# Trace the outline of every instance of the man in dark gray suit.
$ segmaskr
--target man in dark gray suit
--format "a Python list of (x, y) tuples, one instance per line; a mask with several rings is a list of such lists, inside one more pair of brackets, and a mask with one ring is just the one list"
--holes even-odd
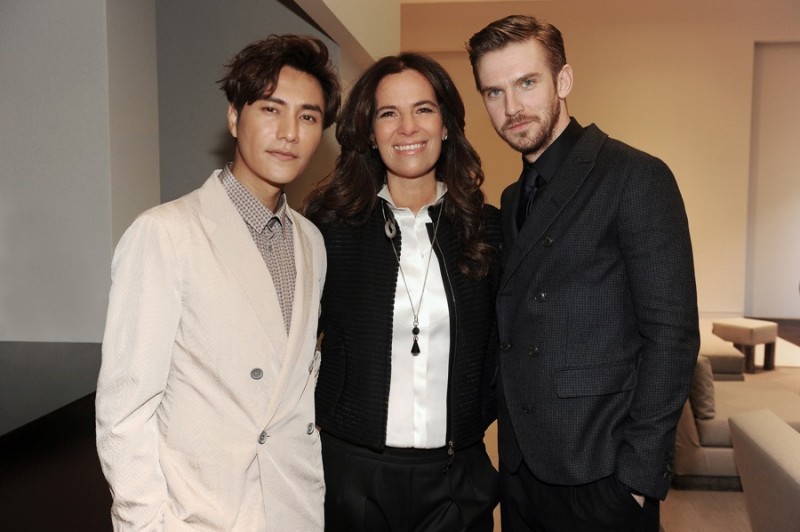
[(501, 471), (503, 531), (590, 531), (659, 530), (658, 501), (666, 496), (672, 475), (675, 429), (689, 386), (699, 346), (696, 292), (691, 245), (685, 209), (674, 176), (662, 161), (610, 138), (594, 125), (583, 127), (568, 115), (566, 101), (574, 80), (559, 29), (528, 16), (512, 16), (494, 22), (474, 35), (467, 44), (475, 79), (492, 122), (500, 136), (523, 157), (523, 175), (502, 194), (505, 266), (497, 303), (500, 342), (499, 367), (500, 382), (499, 445)]

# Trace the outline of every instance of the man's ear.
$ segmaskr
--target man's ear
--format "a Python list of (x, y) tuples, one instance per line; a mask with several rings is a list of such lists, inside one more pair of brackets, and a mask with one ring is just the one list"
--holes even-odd
[(573, 84), (573, 72), (571, 67), (569, 64), (565, 64), (562, 68), (557, 77), (557, 91), (560, 99), (566, 99), (567, 96), (571, 91)]
[(228, 107), (227, 118), (228, 128), (231, 134), (235, 138), (237, 138), (237, 134), (238, 114), (233, 104), (231, 102)]

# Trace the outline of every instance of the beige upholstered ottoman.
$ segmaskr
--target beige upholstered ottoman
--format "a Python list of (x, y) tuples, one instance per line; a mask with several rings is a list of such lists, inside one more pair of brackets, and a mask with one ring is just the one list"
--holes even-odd
[(701, 330), (701, 340), (699, 354), (706, 357), (710, 362), (714, 380), (721, 381), (744, 380), (745, 355), (731, 343), (726, 341), (711, 333), (709, 326), (708, 330)]
[(777, 337), (778, 327), (776, 323), (767, 321), (747, 318), (727, 318), (713, 321), (712, 332), (723, 339), (733, 343), (735, 347), (745, 354), (745, 373), (755, 373), (754, 349), (756, 345), (764, 344), (764, 370), (772, 370), (775, 366), (775, 344)]

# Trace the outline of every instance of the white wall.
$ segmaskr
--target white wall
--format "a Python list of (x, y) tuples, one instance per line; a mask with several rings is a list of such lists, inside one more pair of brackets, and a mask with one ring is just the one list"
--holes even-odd
[(116, 243), (138, 213), (158, 203), (160, 199), (157, 60), (156, 53), (155, 0), (107, 0), (108, 50), (109, 145), (110, 155), (112, 246)]
[(94, 390), (100, 361), (99, 348), (104, 325), (113, 244), (138, 211), (158, 202), (158, 148), (154, 1), (90, 0), (71, 2), (13, 0), (0, 3), (0, 180), (0, 435)]
[(0, 6), (0, 211), (0, 340), (35, 341), (96, 341), (101, 337), (107, 293), (111, 240), (108, 65), (105, 0), (83, 0), (79, 2), (4, 0)]
[(782, 318), (800, 318), (800, 42), (794, 43), (763, 43), (756, 46), (755, 61), (750, 193), (747, 292), (746, 314), (756, 316)]

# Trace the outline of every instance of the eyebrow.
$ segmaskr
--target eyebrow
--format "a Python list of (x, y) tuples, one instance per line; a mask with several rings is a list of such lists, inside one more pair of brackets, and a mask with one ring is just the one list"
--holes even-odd
[[(528, 79), (532, 79), (538, 81), (542, 78), (543, 74), (539, 72), (530, 72), (522, 75), (513, 80), (512, 86), (518, 84), (523, 81)], [(480, 91), (481, 94), (488, 92), (492, 90), (502, 90), (502, 88), (498, 86), (481, 86)]]
[[(323, 114), (322, 108), (319, 105), (307, 103), (303, 103), (300, 107), (304, 110), (317, 112)], [(275, 103), (284, 106), (288, 105), (286, 101), (282, 99), (271, 96), (262, 96), (261, 100)]]
[(515, 84), (525, 80), (530, 79), (534, 79), (538, 81), (543, 75), (541, 72), (533, 72), (522, 75), (515, 80)]
[[(430, 100), (422, 100), (414, 103), (411, 107), (418, 107), (424, 105), (429, 105), (434, 106), (438, 108), (440, 107), (438, 103)], [(385, 105), (377, 108), (376, 111), (379, 111), (387, 109), (397, 109), (399, 106), (392, 104), (388, 105)]]

